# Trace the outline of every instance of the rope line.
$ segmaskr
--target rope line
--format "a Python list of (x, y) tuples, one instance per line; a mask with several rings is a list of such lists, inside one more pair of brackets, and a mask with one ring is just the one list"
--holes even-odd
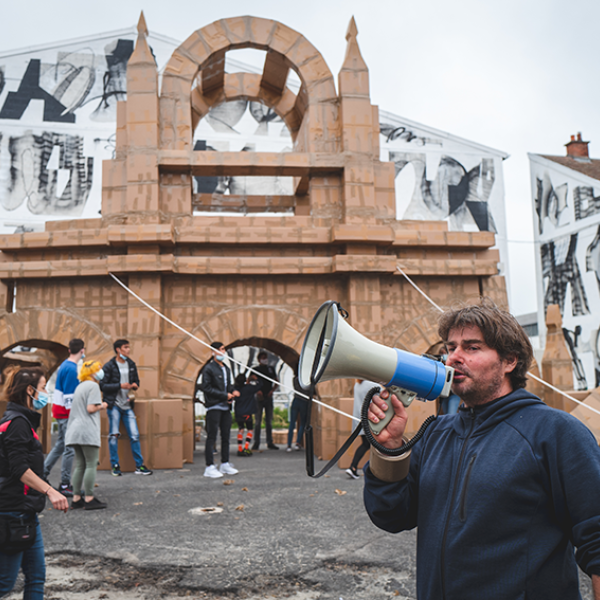
[[(191, 333), (170, 319), (148, 303), (135, 293), (118, 278), (112, 273), (108, 274), (124, 289), (146, 307), (152, 311), (158, 316), (188, 336), (211, 350), (214, 350), (211, 345)], [(232, 357), (228, 356), (228, 360), (242, 367), (246, 371), (250, 371), (258, 376), (284, 388), (310, 401), (310, 396), (298, 391), (282, 382), (272, 379), (240, 362)], [(338, 409), (313, 398), (312, 400), (317, 404), (360, 423), (360, 420)]]
[[(540, 378), (528, 371), (527, 375), (533, 379), (546, 386), (553, 391), (586, 408), (599, 415), (600, 415), (600, 411), (575, 398)], [(398, 265), (397, 269), (417, 291), (441, 312), (444, 312), (432, 299), (428, 297), (426, 293), (421, 290)]]

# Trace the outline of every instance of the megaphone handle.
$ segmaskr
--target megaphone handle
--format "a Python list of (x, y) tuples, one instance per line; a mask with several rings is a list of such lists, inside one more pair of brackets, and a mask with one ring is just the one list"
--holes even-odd
[[(384, 429), (394, 416), (395, 412), (391, 402), (388, 401), (388, 407), (385, 413), (385, 417), (376, 424), (369, 421), (369, 426), (374, 435), (378, 435)], [(405, 407), (408, 408), (416, 396), (416, 393), (411, 391), (405, 390), (396, 386), (391, 386), (386, 388), (390, 394), (395, 394)]]

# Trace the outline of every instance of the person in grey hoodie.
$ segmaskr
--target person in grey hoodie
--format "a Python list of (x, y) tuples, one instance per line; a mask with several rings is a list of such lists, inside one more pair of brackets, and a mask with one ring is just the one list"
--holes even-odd
[[(454, 599), (467, 600), (580, 600), (577, 565), (591, 577), (595, 600), (600, 600), (600, 450), (593, 435), (585, 425), (567, 413), (550, 408), (524, 388), (533, 353), (526, 334), (511, 315), (484, 298), (482, 303), (442, 314), (438, 331), (448, 350), (447, 365), (456, 369), (452, 389), (464, 402), (457, 414), (438, 417), (409, 452), (393, 459), (373, 447), (370, 462), (365, 468), (364, 501), (373, 524), (391, 533), (418, 527), (417, 554), (417, 595), (420, 600)], [(401, 448), (408, 412), (395, 396), (384, 390), (370, 404), (369, 419), (375, 423), (382, 419), (389, 402), (395, 414), (376, 440), (386, 449)]]

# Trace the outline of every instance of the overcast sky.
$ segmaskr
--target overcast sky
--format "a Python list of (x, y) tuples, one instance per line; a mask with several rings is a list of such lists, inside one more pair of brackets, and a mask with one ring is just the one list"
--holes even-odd
[(511, 277), (511, 309), (515, 315), (536, 310), (531, 197), (527, 152), (563, 155), (571, 134), (581, 131), (585, 140), (590, 140), (590, 156), (600, 156), (600, 121), (598, 117), (600, 93), (600, 35), (600, 2), (596, 0), (453, 0), (386, 0), (304, 0), (295, 3), (278, 0), (223, 0), (216, 2), (181, 0), (104, 0), (95, 4), (73, 0), (53, 2), (30, 0), (11, 4), (0, 19), (0, 52), (135, 26), (143, 8), (149, 30), (184, 41), (194, 30), (220, 18), (249, 14), (279, 20), (303, 34), (321, 52), (335, 76), (340, 69), (345, 49), (345, 34), (350, 17), (354, 14), (359, 31), (358, 41), (370, 71), (372, 102), (385, 110), (511, 154), (504, 163)]

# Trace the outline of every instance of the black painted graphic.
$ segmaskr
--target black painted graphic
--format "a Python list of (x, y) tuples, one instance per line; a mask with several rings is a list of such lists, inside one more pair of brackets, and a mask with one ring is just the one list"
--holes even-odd
[(567, 207), (567, 202), (568, 184), (566, 183), (554, 188), (548, 173), (544, 173), (544, 179), (536, 178), (536, 186), (535, 209), (538, 216), (538, 231), (543, 234), (544, 219), (547, 218), (556, 226), (558, 226), (560, 216)]
[[(15, 210), (26, 201), (28, 210), (35, 214), (64, 215), (80, 216), (91, 189), (93, 177), (93, 157), (85, 157), (83, 153), (83, 138), (78, 136), (44, 132), (39, 136), (28, 132), (22, 136), (10, 137), (7, 144), (0, 143), (0, 177), (9, 181), (8, 187), (0, 190), (0, 204), (6, 210)], [(2, 155), (8, 152), (8, 158)]]
[(542, 275), (546, 284), (544, 303), (545, 310), (551, 304), (559, 305), (561, 314), (564, 318), (565, 303), (567, 287), (570, 283), (572, 308), (572, 316), (590, 314), (588, 302), (576, 257), (578, 234), (560, 238), (542, 245), (541, 250)]
[(593, 215), (600, 213), (600, 197), (595, 197), (593, 187), (589, 186), (576, 186), (573, 191), (574, 207), (575, 219), (580, 220)]
[(389, 158), (396, 166), (396, 176), (410, 163), (414, 167), (416, 182), (410, 203), (401, 219), (449, 219), (453, 230), (460, 230), (474, 225), (479, 231), (497, 231), (488, 203), (495, 180), (494, 159), (483, 158), (478, 165), (468, 171), (458, 160), (448, 156), (441, 156), (439, 162), (435, 179), (431, 180), (427, 179), (426, 159), (424, 154), (389, 151)]
[(33, 99), (44, 100), (44, 105), (43, 120), (47, 122), (75, 123), (75, 115), (68, 113), (66, 107), (49, 93), (40, 87), (39, 83), (40, 75), (40, 59), (32, 59), (29, 62), (26, 72), (21, 81), (17, 92), (9, 92), (0, 113), (0, 119), (12, 119), (16, 120), (20, 119)]

